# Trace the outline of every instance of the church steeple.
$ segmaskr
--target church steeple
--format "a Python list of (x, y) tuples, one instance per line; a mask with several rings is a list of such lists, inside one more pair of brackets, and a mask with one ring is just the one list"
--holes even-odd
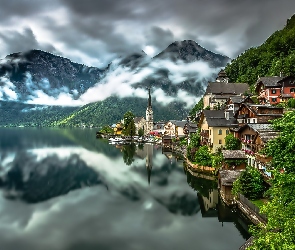
[(152, 109), (151, 99), (150, 88), (147, 90), (149, 90), (149, 94), (148, 103), (148, 107), (151, 107)]
[(149, 97), (148, 98), (148, 105), (146, 111), (146, 120), (145, 133), (146, 135), (150, 133), (152, 130), (153, 132), (153, 113), (151, 101), (151, 97), (150, 88), (148, 90)]

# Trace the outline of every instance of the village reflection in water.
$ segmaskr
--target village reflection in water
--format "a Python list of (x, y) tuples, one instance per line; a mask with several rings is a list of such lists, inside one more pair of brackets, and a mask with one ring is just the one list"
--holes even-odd
[(0, 240), (4, 250), (17, 249), (21, 243), (24, 250), (101, 249), (132, 249), (136, 246), (141, 249), (215, 249), (226, 250), (237, 249), (249, 238), (247, 221), (236, 212), (230, 209), (219, 199), (216, 182), (214, 178), (189, 171), (180, 156), (174, 155), (169, 149), (153, 144), (109, 145), (107, 141), (95, 138), (93, 131), (89, 130), (35, 129), (0, 129), (0, 203)]
[(124, 161), (128, 166), (137, 157), (141, 159), (145, 159), (146, 165), (148, 183), (150, 184), (151, 180), (153, 165), (153, 155), (154, 151), (158, 152), (160, 150), (167, 159), (170, 165), (177, 161), (179, 166), (183, 166), (184, 173), (187, 177), (187, 182), (190, 187), (197, 192), (197, 196), (199, 209), (203, 218), (215, 218), (220, 222), (222, 226), (226, 223), (233, 223), (239, 231), (242, 236), (246, 239), (250, 238), (249, 230), (249, 226), (253, 224), (239, 211), (233, 208), (228, 207), (222, 200), (219, 195), (216, 178), (213, 176), (208, 175), (191, 171), (183, 161), (182, 156), (174, 154), (170, 148), (165, 148), (150, 143), (134, 145), (121, 145), (116, 147), (122, 149)]

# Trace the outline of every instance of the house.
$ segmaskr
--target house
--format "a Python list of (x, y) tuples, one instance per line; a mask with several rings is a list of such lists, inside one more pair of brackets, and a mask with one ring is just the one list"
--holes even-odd
[(204, 95), (203, 97), (204, 107), (210, 107), (210, 109), (217, 109), (225, 104), (225, 103), (230, 96), (243, 96), (246, 92), (250, 92), (249, 89), (249, 85), (246, 83), (229, 83), (226, 75), (224, 71), (222, 69), (219, 73), (217, 79), (216, 77), (216, 82), (209, 82)]
[(240, 139), (242, 143), (242, 150), (246, 153), (248, 166), (250, 165), (258, 169), (265, 175), (270, 176), (270, 174), (266, 170), (267, 166), (272, 158), (267, 157), (260, 152), (265, 146), (268, 141), (274, 139), (280, 135), (278, 131), (274, 130), (271, 124), (246, 124), (238, 129), (237, 133), (239, 134), (236, 137)]
[(143, 117), (135, 117), (134, 120), (135, 125), (136, 129), (136, 134), (138, 134), (138, 130), (141, 129), (143, 129), (143, 131), (145, 130), (146, 122), (145, 118)]
[(276, 107), (269, 105), (256, 104), (246, 103), (242, 103), (240, 107), (236, 112), (234, 116), (237, 120), (240, 126), (241, 125), (248, 123), (269, 123), (269, 121), (278, 118), (282, 117), (283, 113), (283, 108), (281, 107)]
[(185, 135), (184, 128), (187, 122), (188, 121), (169, 120), (164, 126), (164, 135), (168, 136), (177, 137), (185, 137)]
[(218, 186), (221, 198), (227, 205), (231, 205), (234, 204), (234, 196), (232, 193), (233, 184), (235, 180), (237, 180), (240, 175), (244, 170), (219, 170), (218, 173)]
[(246, 167), (247, 157), (244, 150), (222, 150), (221, 152), (223, 156), (223, 160), (222, 167), (223, 169), (232, 170), (238, 170), (245, 169)]
[(199, 124), (201, 139), (201, 145), (207, 145), (210, 149), (213, 154), (219, 149), (225, 146), (225, 138), (230, 132), (230, 128), (237, 127), (237, 122), (235, 118), (233, 118), (233, 112), (222, 110), (203, 110), (200, 120)]
[(277, 104), (281, 102), (284, 102), (291, 98), (295, 98), (295, 77), (293, 76), (284, 76), (280, 75), (282, 76), (276, 76), (262, 77), (258, 78), (258, 79), (255, 85), (255, 91), (261, 104)]
[(225, 105), (227, 110), (232, 111), (235, 113), (240, 107), (242, 103), (247, 103), (254, 104), (254, 102), (251, 98), (250, 96), (230, 96), (226, 102)]
[(169, 120), (166, 124), (165, 122), (164, 129), (164, 135), (166, 136), (175, 137), (175, 124), (170, 121)]
[(155, 133), (163, 135), (165, 130), (164, 128), (165, 124), (165, 122), (156, 122), (154, 125), (153, 130)]
[(123, 130), (123, 124), (120, 122), (117, 123), (112, 125), (111, 127), (113, 128), (114, 134), (115, 135), (121, 135)]

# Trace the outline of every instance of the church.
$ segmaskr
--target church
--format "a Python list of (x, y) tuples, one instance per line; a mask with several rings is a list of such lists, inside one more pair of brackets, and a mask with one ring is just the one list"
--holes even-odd
[(151, 98), (150, 90), (150, 88), (148, 93), (149, 95), (148, 100), (148, 104), (146, 110), (146, 118), (142, 117), (136, 117), (135, 116), (134, 121), (136, 128), (136, 134), (138, 134), (138, 131), (141, 127), (144, 131), (144, 135), (146, 135), (150, 134), (151, 131), (153, 131), (153, 125), (154, 127), (153, 120), (153, 114)]

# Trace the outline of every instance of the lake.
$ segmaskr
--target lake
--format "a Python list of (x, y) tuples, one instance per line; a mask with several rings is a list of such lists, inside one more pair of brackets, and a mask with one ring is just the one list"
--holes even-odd
[(0, 234), (1, 250), (93, 250), (101, 249), (108, 250), (119, 249), (138, 250), (163, 249), (237, 250), (249, 236), (248, 229), (249, 222), (237, 211), (231, 210), (221, 202), (218, 195), (216, 182), (205, 176), (190, 173), (183, 164), (182, 160), (168, 152), (163, 152), (161, 147), (151, 144), (124, 146), (111, 145), (105, 140), (95, 138), (96, 131), (90, 129), (0, 128), (0, 191)]

